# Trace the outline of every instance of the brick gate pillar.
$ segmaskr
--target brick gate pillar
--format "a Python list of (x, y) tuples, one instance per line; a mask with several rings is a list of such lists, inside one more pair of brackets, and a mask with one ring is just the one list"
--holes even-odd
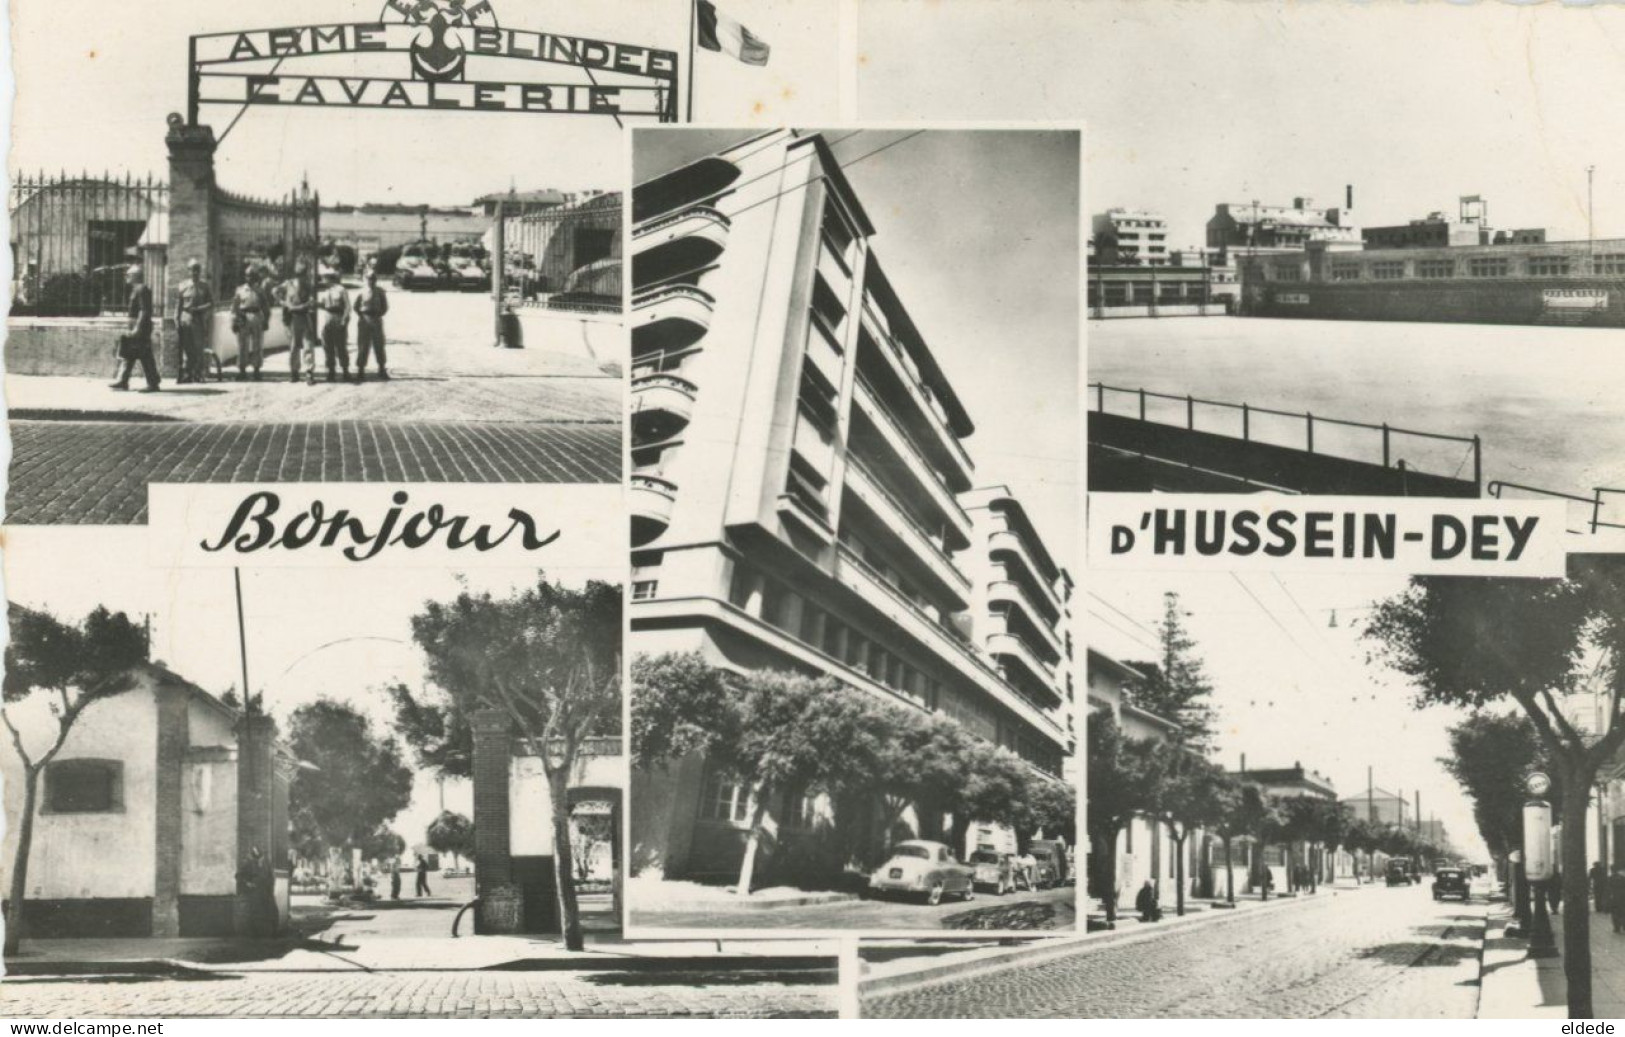
[(472, 715), (475, 852), (476, 895), (481, 899), (481, 907), (476, 913), (476, 933), (517, 932), (521, 924), (521, 910), (516, 902), (519, 894), (513, 880), (510, 828), (510, 782), (513, 742), (509, 717), (501, 710), (479, 710)]
[[(271, 717), (256, 714), (243, 716), (238, 729), (237, 798), (237, 822), (234, 867), (239, 866), (252, 847), (258, 847), (274, 866), (280, 866), (273, 856), (279, 843), (283, 842), (273, 828), (277, 814), (276, 725)], [(238, 895), (234, 916), (234, 927), (239, 935), (270, 935), (262, 931), (255, 933), (253, 906), (246, 896)]]
[(182, 864), (182, 828), (184, 816), (183, 793), (185, 760), (188, 743), (188, 692), (183, 686), (161, 683), (156, 687), (158, 718), (156, 749), (155, 813), (155, 864), (151, 930), (153, 937), (175, 937), (181, 935), (179, 906)]
[[(171, 114), (166, 141), (168, 150), (170, 198), (165, 297), (153, 300), (166, 316), (172, 313), (174, 293), (188, 280), (187, 264), (193, 257), (203, 263), (205, 279), (214, 287), (220, 284), (220, 258), (215, 209), (215, 153), (217, 145), (211, 126), (187, 125), (180, 116)], [(177, 336), (165, 333), (160, 363), (163, 371), (172, 372), (179, 370)]]

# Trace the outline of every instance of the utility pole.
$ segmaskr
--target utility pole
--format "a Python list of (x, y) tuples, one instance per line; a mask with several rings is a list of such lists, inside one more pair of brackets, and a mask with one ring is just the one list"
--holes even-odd
[(1588, 203), (1587, 207), (1588, 223), (1588, 255), (1594, 255), (1594, 177), (1595, 165), (1588, 165), (1587, 169), (1588, 185)]

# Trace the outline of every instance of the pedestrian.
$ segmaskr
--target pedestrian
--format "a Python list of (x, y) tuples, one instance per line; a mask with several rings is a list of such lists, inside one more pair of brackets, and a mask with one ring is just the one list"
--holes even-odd
[(119, 354), (122, 365), (120, 375), (110, 386), (116, 390), (128, 390), (135, 363), (140, 363), (146, 383), (142, 392), (158, 392), (161, 380), (152, 347), (153, 313), (153, 295), (150, 287), (144, 283), (144, 274), (140, 265), (131, 265), (126, 273), (126, 282), (130, 291), (128, 311), (129, 325), (119, 344)]
[(188, 261), (189, 281), (181, 286), (177, 293), (175, 318), (178, 331), (181, 356), (181, 368), (178, 383), (203, 382), (206, 371), (206, 351), (208, 347), (214, 303), (212, 289), (202, 278), (202, 262), (194, 257)]
[(238, 892), (244, 897), (246, 908), (246, 931), (243, 935), (255, 938), (265, 938), (275, 935), (277, 927), (277, 915), (274, 886), (274, 877), (268, 860), (256, 844), (244, 858), (237, 871)]
[[(350, 367), (347, 341), (350, 312), (350, 299), (340, 280), (339, 271), (329, 268), (323, 275), (325, 286), (318, 296), (316, 302), (323, 315), (320, 332), (327, 372), (327, 382), (335, 382), (339, 368), (345, 381), (350, 381)], [(312, 367), (307, 382), (314, 385), (315, 373)]]
[(1613, 930), (1614, 934), (1625, 933), (1625, 862), (1615, 863), (1613, 873), (1608, 880), (1608, 897)]
[(1023, 878), (1026, 889), (1031, 890), (1036, 889), (1036, 878), (1037, 862), (1035, 857), (1028, 851), (1024, 851), (1017, 857), (1017, 863)]
[(391, 859), (390, 866), (391, 890), (391, 899), (395, 901), (400, 900), (402, 882), (399, 857), (397, 856)]
[(1595, 911), (1604, 912), (1608, 911), (1609, 899), (1608, 891), (1609, 878), (1606, 869), (1601, 861), (1595, 861), (1589, 870), (1588, 875), (1590, 890), (1595, 902)]
[(428, 897), (432, 895), (428, 884), (429, 865), (423, 854), (416, 854), (416, 890), (415, 895), (419, 897)]
[(365, 372), (370, 353), (376, 355), (378, 379), (389, 380), (385, 350), (384, 317), (388, 311), (388, 298), (383, 288), (378, 285), (376, 271), (370, 267), (365, 273), (364, 284), (356, 298), (354, 306), (357, 317), (357, 364), (356, 385), (365, 379)]
[(295, 383), (299, 382), (302, 366), (314, 379), (315, 363), (314, 351), (316, 339), (314, 317), (315, 294), (306, 260), (301, 257), (295, 264), (293, 276), (284, 282), (280, 291), (283, 321), (289, 332), (290, 352), (290, 380)]
[(257, 265), (250, 263), (245, 266), (243, 283), (234, 291), (231, 304), (232, 328), (238, 343), (238, 381), (247, 380), (249, 366), (253, 368), (253, 380), (260, 380), (263, 358), (265, 325), (268, 306), (266, 295), (262, 289)]
[(1144, 883), (1136, 898), (1135, 906), (1142, 922), (1157, 922), (1162, 918), (1157, 892), (1151, 880), (1147, 879)]

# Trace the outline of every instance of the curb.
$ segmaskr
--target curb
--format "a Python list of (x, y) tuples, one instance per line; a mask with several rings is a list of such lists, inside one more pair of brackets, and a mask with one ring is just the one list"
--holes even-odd
[[(1300, 904), (1319, 902), (1319, 894), (1313, 897), (1276, 899), (1246, 910), (1204, 910), (1182, 916), (1168, 916), (1153, 929), (1103, 930), (1063, 937), (1043, 938), (1031, 945), (1012, 949), (996, 949), (976, 959), (930, 965), (905, 973), (859, 979), (857, 986), (859, 999), (909, 990), (971, 975), (998, 971), (1018, 965), (1035, 964), (1062, 957), (1082, 956), (1112, 947), (1132, 945), (1158, 938), (1166, 933), (1210, 921), (1217, 924)], [(1376, 886), (1367, 885), (1354, 889), (1322, 890), (1333, 896), (1358, 893)]]
[(715, 912), (720, 914), (769, 912), (781, 908), (816, 906), (857, 901), (861, 897), (848, 893), (830, 892), (766, 901), (733, 903), (728, 901), (719, 902), (715, 900), (662, 902), (656, 911), (635, 907), (631, 908), (639, 917), (639, 926), (649, 928), (658, 928), (662, 925), (657, 921), (649, 921), (648, 917), (666, 913), (693, 912)]
[(377, 974), (423, 972), (582, 972), (640, 974), (663, 973), (689, 973), (722, 970), (733, 972), (835, 972), (839, 966), (837, 956), (797, 955), (760, 956), (726, 954), (718, 955), (659, 957), (530, 958), (470, 967), (443, 966), (369, 967), (357, 963), (353, 969), (269, 968), (233, 968), (246, 963), (190, 963), (172, 959), (149, 959), (7, 963), (6, 977), (37, 977), (150, 976), (177, 979), (204, 979), (232, 972), (267, 974), (362, 972)]

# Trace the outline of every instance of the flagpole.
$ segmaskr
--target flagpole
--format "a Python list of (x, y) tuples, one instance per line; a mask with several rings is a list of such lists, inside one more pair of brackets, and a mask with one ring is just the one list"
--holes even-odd
[(694, 69), (697, 27), (697, 0), (688, 0), (690, 9), (689, 39), (688, 54), (688, 78), (685, 96), (687, 112), (685, 122), (693, 123), (693, 97)]

